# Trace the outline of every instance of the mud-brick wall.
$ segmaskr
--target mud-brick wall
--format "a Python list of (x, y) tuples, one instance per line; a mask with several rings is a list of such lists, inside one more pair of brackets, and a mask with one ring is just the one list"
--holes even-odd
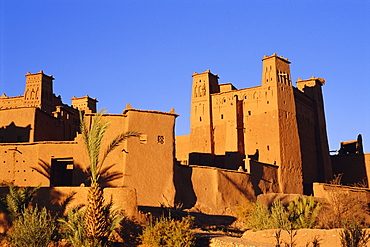
[(369, 204), (370, 202), (370, 189), (366, 188), (354, 187), (339, 185), (320, 183), (313, 183), (313, 189), (315, 198), (316, 197), (323, 198), (329, 201), (330, 202), (332, 202), (335, 197), (335, 193), (339, 192), (344, 194), (348, 197), (354, 198), (364, 202), (364, 203)]
[(242, 203), (246, 200), (255, 200), (255, 194), (250, 174), (249, 173), (226, 170), (218, 168), (208, 167), (192, 166), (191, 183), (196, 199), (195, 207), (206, 213), (211, 213), (222, 214), (227, 213), (240, 203)]

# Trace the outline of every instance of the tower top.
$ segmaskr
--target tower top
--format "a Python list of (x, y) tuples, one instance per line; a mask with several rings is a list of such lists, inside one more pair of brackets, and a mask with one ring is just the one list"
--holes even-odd
[(36, 75), (40, 75), (48, 77), (52, 80), (54, 80), (53, 75), (46, 75), (43, 71), (43, 70), (38, 71), (40, 72), (35, 73), (31, 74), (33, 73), (27, 72), (25, 76), (27, 77), (29, 76)]
[(215, 74), (211, 73), (210, 69), (206, 70), (205, 72), (201, 73), (194, 72), (192, 76), (193, 77), (198, 75), (209, 74), (214, 76), (218, 79), (219, 79), (218, 74)]
[(263, 57), (262, 61), (268, 59), (273, 58), (277, 58), (285, 62), (290, 64), (291, 63), (288, 58), (284, 58), (283, 56), (279, 56), (275, 53), (274, 53), (270, 56), (264, 55), (264, 59)]

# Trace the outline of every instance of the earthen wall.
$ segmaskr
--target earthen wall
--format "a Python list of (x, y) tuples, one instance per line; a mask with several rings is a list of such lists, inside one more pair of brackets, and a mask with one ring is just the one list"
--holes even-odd
[(160, 206), (161, 202), (173, 205), (175, 194), (175, 189), (173, 180), (175, 147), (174, 133), (175, 119), (177, 115), (172, 113), (165, 113), (135, 110), (129, 110), (125, 113), (128, 119), (127, 130), (141, 132), (141, 138), (131, 138), (126, 142), (127, 146), (127, 153), (122, 153), (125, 157), (125, 162), (123, 178), (123, 186), (130, 186), (137, 190), (138, 203), (141, 205)]
[(205, 213), (211, 213), (220, 214), (230, 212), (238, 204), (243, 202), (247, 199), (253, 201), (255, 200), (254, 188), (251, 179), (251, 174), (247, 173), (228, 170), (210, 167), (202, 167), (192, 166), (192, 175), (191, 179), (196, 199), (195, 207)]
[(34, 142), (35, 122), (36, 108), (18, 108), (16, 109), (12, 109), (0, 110), (0, 143), (11, 142)]
[(368, 179), (370, 175), (370, 154), (350, 154), (346, 155), (335, 155), (331, 156), (331, 161), (333, 169), (333, 173), (337, 175), (342, 174), (342, 183), (349, 185), (350, 184), (365, 182), (364, 179)]

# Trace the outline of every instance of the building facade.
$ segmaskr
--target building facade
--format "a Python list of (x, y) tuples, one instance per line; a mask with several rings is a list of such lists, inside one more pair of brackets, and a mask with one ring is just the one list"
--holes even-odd
[[(25, 94), (17, 97), (7, 97), (4, 93), (0, 99), (0, 181), (11, 182), (18, 186), (37, 186), (41, 184), (44, 187), (89, 185), (88, 161), (81, 135), (79, 135), (80, 111), (83, 111), (87, 122), (91, 122), (93, 117), (96, 113), (96, 100), (86, 96), (78, 98), (73, 97), (71, 107), (61, 102), (61, 97), (54, 94), (52, 88), (53, 77), (46, 75), (41, 71), (35, 74), (27, 73)], [(140, 133), (140, 137), (130, 138), (120, 144), (106, 159), (100, 183), (105, 187), (130, 187), (136, 190), (138, 203), (142, 205), (159, 206), (165, 200), (173, 204), (175, 191), (173, 180), (174, 158), (174, 128), (176, 115), (173, 109), (169, 112), (164, 112), (134, 109), (128, 104), (121, 114), (104, 114), (102, 120), (111, 123), (103, 139), (102, 147), (106, 147), (115, 136), (128, 131), (134, 131)]]
[(190, 135), (177, 137), (177, 159), (183, 164), (205, 166), (211, 166), (234, 170), (242, 170), (253, 174), (253, 169), (250, 165), (251, 160), (273, 167), (277, 167), (278, 175), (279, 191), (286, 193), (312, 193), (312, 182), (330, 180), (332, 175), (328, 145), (323, 101), (321, 88), (325, 81), (320, 78), (311, 78), (307, 80), (298, 80), (296, 88), (292, 85), (289, 60), (274, 54), (263, 58), (262, 75), (262, 85), (256, 87), (241, 89), (236, 89), (231, 83), (219, 84), (217, 74), (212, 74), (209, 70), (203, 73), (194, 73), (193, 77), (191, 106)]
[[(321, 78), (298, 79), (295, 86), (291, 83), (290, 60), (275, 54), (262, 58), (262, 82), (260, 86), (237, 90), (231, 83), (219, 83), (219, 76), (208, 71), (192, 75), (190, 134), (174, 137), (174, 128), (177, 115), (173, 109), (167, 112), (134, 109), (128, 104), (121, 114), (103, 114), (103, 120), (111, 123), (103, 140), (103, 148), (118, 134), (128, 131), (140, 132), (140, 137), (130, 138), (120, 144), (107, 158), (100, 182), (105, 187), (127, 187), (135, 189), (138, 204), (144, 206), (176, 205), (180, 204), (187, 208), (195, 207), (204, 212), (224, 214), (246, 200), (255, 201), (257, 195), (274, 192), (304, 194), (311, 194), (313, 183), (332, 180), (333, 173), (346, 172), (348, 176), (344, 178), (350, 182), (357, 181), (365, 176), (369, 156), (351, 152), (353, 146), (360, 151), (360, 141), (344, 143), (340, 155), (330, 157), (328, 146), (322, 90), (325, 80)], [(88, 162), (79, 128), (79, 115), (82, 110), (89, 123), (95, 115), (97, 100), (89, 97), (73, 97), (71, 106), (63, 103), (60, 96), (54, 95), (52, 83), (54, 78), (41, 72), (33, 74), (27, 72), (24, 96), (10, 97), (3, 94), (0, 98), (0, 181), (12, 182), (17, 186), (53, 186), (71, 187), (88, 185)], [(359, 166), (353, 166), (353, 155), (357, 155)]]

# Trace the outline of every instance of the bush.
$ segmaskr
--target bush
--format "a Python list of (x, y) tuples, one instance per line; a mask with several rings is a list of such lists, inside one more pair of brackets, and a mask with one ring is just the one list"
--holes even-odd
[(319, 215), (319, 226), (322, 228), (332, 229), (333, 228), (340, 228), (344, 227), (343, 222), (357, 221), (358, 222), (365, 222), (368, 214), (368, 207), (366, 204), (358, 195), (350, 193), (349, 191), (339, 190), (333, 190), (329, 195), (329, 199), (330, 203), (323, 205), (322, 209)]
[(9, 193), (4, 196), (0, 196), (0, 207), (2, 207), (10, 216), (12, 220), (14, 220), (22, 214), (24, 209), (27, 208), (32, 201), (34, 197), (35, 194), (40, 187), (41, 186), (33, 187), (35, 188), (29, 187), (16, 187), (11, 183), (8, 184)]
[(321, 208), (321, 203), (315, 202), (313, 197), (311, 196), (309, 197), (300, 197), (294, 200), (293, 202), (289, 203), (288, 209), (289, 217), (289, 221), (293, 224), (293, 228), (295, 229), (310, 228), (314, 228), (316, 224), (316, 220), (318, 216), (319, 212)]
[(85, 209), (75, 208), (73, 209), (68, 209), (66, 219), (58, 219), (58, 220), (61, 224), (61, 229), (63, 237), (73, 246), (76, 247), (86, 247), (90, 245), (86, 236), (86, 233), (84, 225), (84, 219)]
[(25, 208), (22, 213), (14, 222), (13, 227), (9, 234), (8, 241), (15, 247), (21, 247), (25, 246), (30, 247), (47, 247), (49, 243), (53, 241), (56, 235), (57, 229), (55, 220), (51, 216), (49, 212), (44, 208), (40, 210), (36, 207), (34, 208)]
[(264, 206), (261, 202), (257, 201), (254, 208), (248, 217), (247, 226), (250, 229), (256, 230), (273, 229), (279, 228), (284, 229), (288, 229), (289, 227), (288, 215), (284, 207), (279, 200), (275, 200), (270, 208), (270, 209)]
[(264, 207), (258, 200), (253, 209), (250, 213), (247, 219), (247, 227), (253, 230), (276, 229), (278, 228), (288, 230), (294, 229), (309, 228), (313, 228), (316, 223), (316, 219), (318, 215), (321, 205), (313, 200), (313, 197), (300, 197), (290, 203), (287, 209), (282, 205), (281, 201), (277, 200), (274, 201), (270, 208)]
[(250, 215), (255, 207), (255, 203), (252, 202), (246, 199), (243, 202), (243, 203), (238, 204), (235, 209), (235, 214), (238, 220), (242, 222), (243, 224), (247, 224), (248, 219)]
[(118, 235), (126, 246), (137, 246), (139, 243), (139, 235), (142, 231), (142, 228), (140, 224), (134, 220), (129, 218), (130, 217), (125, 216), (121, 222), (117, 230)]
[(142, 235), (140, 237), (144, 245), (145, 244), (154, 247), (166, 246), (171, 247), (190, 247), (195, 246), (196, 238), (195, 233), (190, 229), (193, 224), (193, 218), (189, 216), (184, 218), (180, 221), (163, 217), (158, 220), (153, 224), (151, 224), (144, 228)]
[(350, 223), (344, 223), (344, 227), (343, 231), (340, 232), (340, 236), (341, 242), (342, 247), (366, 247), (369, 240), (369, 236), (366, 230), (363, 230), (361, 226), (355, 221), (354, 221)]

